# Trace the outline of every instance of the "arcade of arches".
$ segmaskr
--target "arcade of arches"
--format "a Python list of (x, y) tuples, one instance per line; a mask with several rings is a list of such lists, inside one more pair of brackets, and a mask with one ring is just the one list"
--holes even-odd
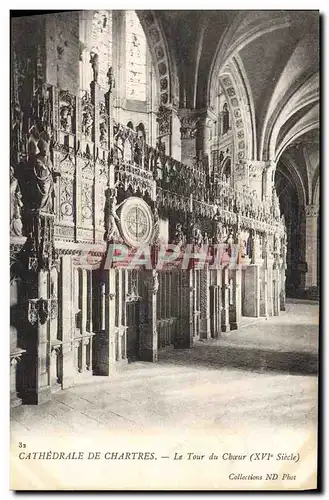
[[(11, 125), (10, 191), (11, 198), (10, 243), (11, 267), (11, 404), (38, 403), (50, 399), (55, 391), (70, 387), (79, 380), (98, 375), (110, 375), (116, 367), (135, 359), (156, 362), (159, 350), (169, 347), (190, 348), (197, 339), (219, 338), (222, 332), (238, 329), (243, 318), (278, 315), (284, 310), (286, 297), (317, 297), (319, 286), (319, 19), (317, 11), (101, 11), (66, 12), (12, 18)], [(230, 259), (237, 248), (235, 265), (225, 263), (213, 269), (208, 261), (203, 267), (151, 269), (141, 265), (134, 268), (104, 266), (108, 247), (115, 241), (135, 250), (140, 244), (174, 244), (181, 250), (209, 245), (222, 245)]]

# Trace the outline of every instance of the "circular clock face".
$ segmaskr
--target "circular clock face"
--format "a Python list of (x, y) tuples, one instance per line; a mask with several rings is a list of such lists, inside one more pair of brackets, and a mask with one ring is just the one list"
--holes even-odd
[(131, 246), (138, 246), (149, 243), (151, 239), (153, 226), (153, 219), (151, 209), (145, 201), (136, 197), (131, 197), (126, 200), (122, 207), (120, 216), (122, 235), (126, 242)]

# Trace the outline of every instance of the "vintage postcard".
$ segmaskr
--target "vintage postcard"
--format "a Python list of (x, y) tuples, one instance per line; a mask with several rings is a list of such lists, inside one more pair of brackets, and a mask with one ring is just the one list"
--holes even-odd
[(320, 179), (319, 152), (319, 11), (313, 10), (74, 10), (54, 12), (11, 12), (10, 261), (10, 486), (12, 490), (122, 490), (126, 491), (311, 490), (318, 489), (318, 443), (319, 231)]

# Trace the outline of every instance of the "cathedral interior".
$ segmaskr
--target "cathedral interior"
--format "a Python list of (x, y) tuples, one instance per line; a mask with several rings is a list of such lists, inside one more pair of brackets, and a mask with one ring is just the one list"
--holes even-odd
[[(51, 400), (58, 393), (85, 381), (127, 370), (134, 360), (155, 363), (162, 352), (169, 359), (178, 352), (192, 352), (195, 344), (238, 335), (245, 319), (273, 318), (285, 314), (287, 300), (318, 300), (319, 292), (319, 17), (318, 11), (166, 11), (87, 10), (11, 17), (10, 261), (11, 265), (10, 386), (11, 406), (34, 405)], [(114, 241), (136, 250), (142, 243), (151, 247), (170, 244), (183, 248), (222, 245), (230, 257), (238, 249), (235, 265), (176, 267), (104, 266), (108, 249)]]

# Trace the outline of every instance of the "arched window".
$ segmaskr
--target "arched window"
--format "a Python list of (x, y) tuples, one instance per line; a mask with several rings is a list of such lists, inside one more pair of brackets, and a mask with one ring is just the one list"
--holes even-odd
[(147, 74), (147, 44), (145, 34), (135, 11), (126, 11), (125, 16), (125, 39), (126, 45), (125, 49), (126, 55), (126, 98), (131, 100), (146, 101)]
[(141, 138), (145, 139), (146, 137), (145, 127), (143, 123), (139, 123), (139, 124), (136, 128), (137, 136)]
[(93, 74), (91, 60), (97, 54), (98, 74), (98, 82), (101, 88), (106, 91), (108, 87), (107, 80), (107, 73), (112, 63), (113, 44), (112, 21), (112, 11), (108, 10), (97, 10), (93, 11), (81, 11), (80, 18), (81, 43), (80, 48), (81, 74), (81, 89), (89, 92), (90, 88), (90, 83), (93, 79)]
[(132, 122), (130, 121), (128, 121), (127, 126), (129, 128), (133, 130), (134, 130), (134, 127)]

